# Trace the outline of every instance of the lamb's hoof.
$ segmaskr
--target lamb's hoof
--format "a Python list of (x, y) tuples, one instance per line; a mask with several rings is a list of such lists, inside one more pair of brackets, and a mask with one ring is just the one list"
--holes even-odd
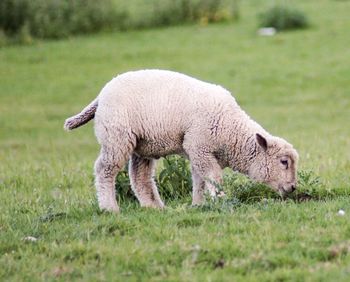
[(205, 204), (205, 200), (201, 200), (199, 201), (192, 201), (192, 202), (191, 206), (194, 207), (199, 207), (204, 205)]
[(162, 203), (155, 202), (151, 202), (149, 203), (143, 203), (142, 202), (141, 207), (145, 208), (149, 208), (163, 210), (165, 207), (166, 206)]
[(120, 210), (118, 206), (111, 206), (113, 207), (109, 206), (110, 207), (104, 206), (100, 206), (100, 210), (104, 212), (113, 213), (117, 214), (120, 213)]

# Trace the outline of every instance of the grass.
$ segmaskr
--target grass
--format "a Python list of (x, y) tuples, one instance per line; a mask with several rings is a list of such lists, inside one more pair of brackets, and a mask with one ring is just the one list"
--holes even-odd
[[(30, 46), (13, 46), (0, 49), (0, 281), (103, 280), (206, 281), (348, 281), (350, 259), (349, 249), (350, 127), (349, 103), (350, 70), (346, 60), (350, 55), (350, 21), (348, 14), (350, 1), (294, 1), (306, 13), (311, 22), (311, 28), (302, 31), (281, 33), (272, 38), (258, 37), (256, 15), (267, 8), (261, 1), (241, 1), (241, 19), (238, 23), (201, 26), (196, 25), (122, 33), (102, 34), (59, 41), (42, 41)], [(142, 68), (162, 68), (180, 71), (202, 79), (220, 84), (233, 91), (237, 100), (246, 111), (272, 133), (283, 137), (293, 143), (300, 153), (300, 170), (312, 170), (314, 175), (320, 177), (322, 184), (313, 193), (321, 195), (317, 200), (302, 202), (276, 199), (267, 195), (260, 195), (254, 202), (243, 199), (231, 209), (221, 208), (219, 203), (200, 208), (191, 208), (188, 201), (167, 201), (168, 207), (164, 212), (140, 208), (135, 202), (125, 200), (120, 202), (122, 213), (118, 216), (98, 212), (93, 185), (92, 167), (98, 151), (91, 124), (69, 134), (62, 130), (63, 119), (78, 111), (96, 96), (103, 85), (119, 72)], [(23, 240), (27, 236), (38, 238), (36, 242)], [(345, 209), (345, 216), (337, 216), (337, 210)]]

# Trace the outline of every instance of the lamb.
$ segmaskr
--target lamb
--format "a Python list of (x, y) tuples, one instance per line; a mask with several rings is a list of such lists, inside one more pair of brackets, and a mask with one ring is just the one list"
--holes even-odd
[(206, 190), (213, 196), (217, 194), (216, 183), (222, 183), (222, 169), (228, 167), (247, 175), (253, 180), (267, 184), (277, 192), (284, 194), (292, 192), (296, 189), (298, 154), (291, 144), (281, 138), (272, 136), (253, 120), (242, 110), (228, 91), (220, 86), (204, 82), (177, 72), (161, 70), (142, 70), (129, 72), (119, 75), (106, 84), (96, 99), (78, 114), (66, 120), (64, 127), (68, 131), (78, 127), (95, 118), (95, 133), (101, 148), (100, 154), (95, 163), (95, 183), (100, 210), (119, 212), (119, 207), (116, 201), (115, 188), (115, 177), (129, 159), (129, 175), (132, 189), (142, 207), (164, 208), (154, 180), (155, 159), (171, 154), (180, 154), (190, 160), (193, 184), (192, 205), (199, 205), (203, 203)]

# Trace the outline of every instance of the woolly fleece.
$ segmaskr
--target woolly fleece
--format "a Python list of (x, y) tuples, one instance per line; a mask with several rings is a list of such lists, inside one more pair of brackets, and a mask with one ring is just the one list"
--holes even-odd
[(66, 120), (65, 129), (70, 130), (78, 127), (95, 118), (95, 134), (101, 146), (101, 152), (95, 164), (95, 170), (97, 195), (100, 209), (117, 212), (119, 208), (116, 202), (114, 181), (118, 172), (130, 158), (129, 174), (133, 191), (142, 206), (160, 208), (164, 207), (153, 178), (155, 167), (155, 159), (171, 154), (180, 154), (190, 159), (193, 182), (193, 205), (203, 204), (206, 189), (212, 196), (216, 195), (215, 183), (221, 183), (222, 168), (228, 167), (245, 174), (257, 181), (265, 183), (282, 194), (292, 192), (296, 187), (296, 177), (298, 154), (291, 144), (281, 138), (272, 136), (243, 111), (229, 92), (220, 86), (204, 82), (180, 73), (161, 70), (140, 70), (119, 75), (106, 84), (97, 98), (80, 113)]

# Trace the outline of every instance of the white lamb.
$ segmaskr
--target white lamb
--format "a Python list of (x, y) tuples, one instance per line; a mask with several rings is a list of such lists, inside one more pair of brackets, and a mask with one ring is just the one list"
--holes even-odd
[(296, 187), (296, 177), (298, 154), (291, 144), (280, 138), (272, 136), (253, 120), (242, 110), (228, 91), (219, 86), (200, 81), (180, 73), (160, 70), (140, 70), (119, 75), (106, 84), (96, 99), (80, 113), (66, 120), (64, 127), (68, 131), (80, 126), (95, 118), (95, 133), (101, 146), (101, 152), (95, 164), (96, 187), (99, 206), (102, 210), (117, 212), (119, 211), (115, 193), (115, 176), (129, 159), (129, 174), (133, 191), (142, 206), (160, 208), (164, 207), (153, 178), (155, 167), (155, 159), (171, 154), (180, 154), (190, 159), (193, 183), (193, 205), (203, 204), (205, 191), (208, 190), (214, 196), (216, 192), (215, 183), (221, 183), (222, 168), (227, 167), (245, 174), (257, 181), (265, 183), (282, 194), (294, 191)]

